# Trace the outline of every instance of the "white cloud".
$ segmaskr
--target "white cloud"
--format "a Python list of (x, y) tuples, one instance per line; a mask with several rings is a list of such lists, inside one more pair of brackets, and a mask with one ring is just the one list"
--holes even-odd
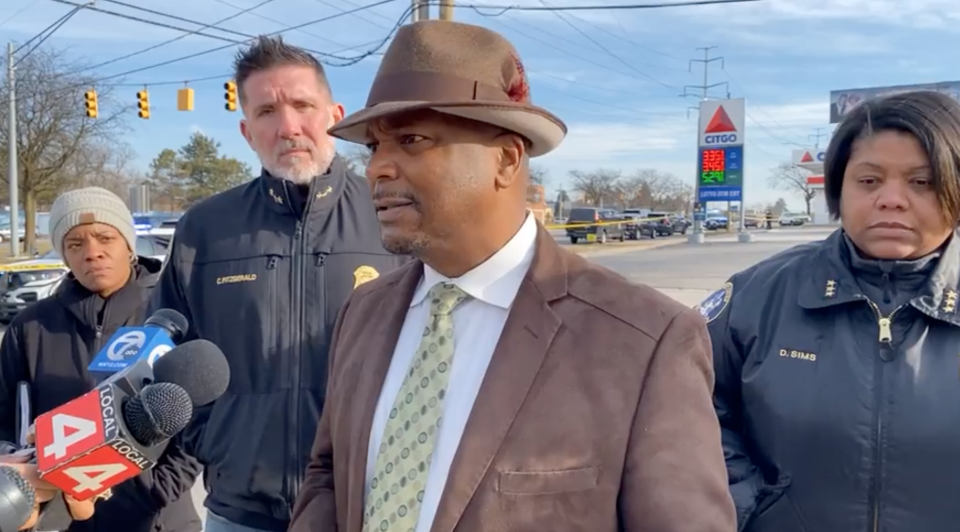
[(615, 122), (603, 123), (576, 123), (569, 125), (568, 136), (557, 150), (541, 159), (544, 163), (555, 164), (570, 164), (580, 166), (605, 166), (619, 159), (628, 159), (640, 152), (670, 151), (674, 149), (686, 129), (692, 136), (695, 132), (691, 123), (682, 128), (677, 121), (658, 125), (646, 126)]

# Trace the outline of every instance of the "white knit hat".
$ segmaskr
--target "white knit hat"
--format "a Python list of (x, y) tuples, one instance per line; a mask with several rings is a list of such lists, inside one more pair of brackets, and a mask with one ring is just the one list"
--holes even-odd
[(117, 229), (126, 241), (131, 250), (135, 250), (136, 233), (132, 214), (124, 202), (116, 195), (108, 190), (97, 187), (89, 187), (63, 193), (55, 201), (49, 214), (49, 232), (54, 249), (63, 257), (63, 245), (66, 235), (74, 228), (80, 225), (99, 223), (111, 226)]

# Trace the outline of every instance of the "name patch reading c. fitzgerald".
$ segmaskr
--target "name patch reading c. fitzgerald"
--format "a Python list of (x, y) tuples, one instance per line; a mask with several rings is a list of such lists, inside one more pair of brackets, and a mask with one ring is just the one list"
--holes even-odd
[(732, 282), (726, 282), (723, 287), (712, 293), (699, 304), (696, 308), (709, 324), (721, 315), (727, 307), (732, 296), (733, 288)]

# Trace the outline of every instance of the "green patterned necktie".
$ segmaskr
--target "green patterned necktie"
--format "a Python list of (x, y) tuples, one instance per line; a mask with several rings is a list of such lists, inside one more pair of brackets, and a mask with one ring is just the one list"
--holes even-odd
[(453, 310), (469, 296), (459, 288), (449, 283), (440, 283), (432, 287), (427, 297), (430, 302), (430, 316), (421, 341), (394, 402), (383, 434), (376, 462), (375, 475), (371, 481), (364, 511), (364, 532), (412, 532), (416, 529), (437, 433), (439, 427), (454, 351)]

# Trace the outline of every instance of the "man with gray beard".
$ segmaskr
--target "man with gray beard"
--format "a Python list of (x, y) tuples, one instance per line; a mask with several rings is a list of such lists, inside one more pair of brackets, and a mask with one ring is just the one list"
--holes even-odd
[(168, 307), (179, 311), (190, 320), (190, 339), (203, 338), (218, 344), (230, 361), (231, 379), (228, 391), (212, 405), (198, 411), (195, 422), (181, 436), (183, 447), (205, 466), (204, 479), (208, 491), (206, 532), (286, 531), (324, 404), (327, 375), (327, 357), (339, 308), (357, 286), (399, 266), (407, 260), (383, 250), (377, 217), (366, 179), (353, 173), (335, 151), (335, 143), (326, 130), (344, 117), (344, 107), (335, 101), (322, 65), (311, 55), (276, 38), (262, 38), (237, 55), (234, 74), (243, 115), (239, 128), (264, 167), (258, 179), (206, 199), (189, 209), (178, 223), (174, 243), (147, 311)]

